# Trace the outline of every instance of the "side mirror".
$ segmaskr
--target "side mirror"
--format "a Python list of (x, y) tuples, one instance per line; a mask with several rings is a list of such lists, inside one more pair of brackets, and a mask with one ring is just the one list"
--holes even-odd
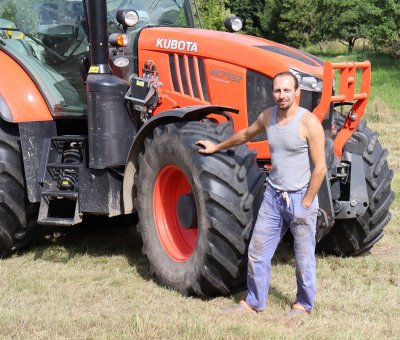
[(229, 16), (231, 17), (227, 17), (224, 21), (224, 25), (226, 29), (230, 32), (237, 32), (241, 30), (243, 26), (243, 24), (242, 19), (236, 16)]

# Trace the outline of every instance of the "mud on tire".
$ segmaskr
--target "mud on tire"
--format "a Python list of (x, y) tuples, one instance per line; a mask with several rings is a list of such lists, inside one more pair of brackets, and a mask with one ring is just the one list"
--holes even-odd
[(25, 187), (24, 172), (22, 166), (21, 152), (18, 134), (18, 126), (2, 121), (0, 123), (0, 257), (5, 257), (22, 247), (28, 242), (32, 231), (36, 225), (37, 210), (38, 206), (29, 203)]
[[(135, 178), (137, 189), (136, 207), (139, 215), (138, 229), (141, 234), (143, 242), (143, 252), (149, 260), (151, 274), (159, 283), (177, 290), (186, 295), (194, 295), (205, 297), (228, 294), (242, 288), (246, 280), (247, 246), (262, 197), (264, 178), (256, 165), (255, 154), (243, 146), (209, 155), (203, 155), (198, 152), (200, 147), (194, 144), (200, 139), (208, 139), (218, 143), (233, 133), (229, 123), (217, 124), (206, 122), (183, 122), (158, 126), (145, 141), (144, 149), (139, 157), (139, 170)], [(191, 229), (182, 228), (176, 208), (181, 197), (189, 199), (189, 207), (183, 215), (194, 221)], [(190, 196), (193, 201), (190, 206)]]
[[(393, 178), (393, 171), (389, 169), (387, 161), (388, 150), (382, 148), (378, 140), (378, 133), (373, 131), (368, 128), (365, 121), (361, 121), (357, 129), (357, 133), (364, 134), (367, 141), (367, 145), (363, 155), (364, 166), (369, 200), (369, 207), (364, 215), (354, 219), (336, 220), (332, 230), (319, 244), (319, 248), (324, 251), (332, 252), (340, 256), (349, 256), (362, 254), (370, 249), (375, 243), (381, 239), (384, 233), (384, 228), (389, 222), (391, 218), (389, 208), (394, 198), (394, 194), (391, 188), (391, 182)], [(339, 126), (343, 122), (343, 118), (339, 116), (338, 120)]]

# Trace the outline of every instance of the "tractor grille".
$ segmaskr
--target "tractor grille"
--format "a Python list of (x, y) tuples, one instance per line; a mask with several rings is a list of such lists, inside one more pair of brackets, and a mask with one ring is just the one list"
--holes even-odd
[[(272, 94), (272, 79), (266, 77), (255, 72), (248, 70), (247, 73), (247, 101), (248, 123), (249, 127), (257, 118), (260, 113), (265, 109), (274, 105), (275, 105)], [(261, 141), (267, 139), (266, 133), (262, 134), (258, 135), (251, 141)]]
[(204, 101), (209, 101), (209, 96), (206, 81), (205, 69), (203, 60), (196, 57), (192, 57), (185, 55), (171, 54), (169, 57), (170, 70), (172, 78), (173, 86), (175, 91)]

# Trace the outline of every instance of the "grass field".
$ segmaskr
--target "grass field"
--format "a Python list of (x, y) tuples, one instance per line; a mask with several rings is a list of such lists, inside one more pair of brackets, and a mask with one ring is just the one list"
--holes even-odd
[[(158, 286), (147, 275), (147, 264), (140, 251), (140, 246), (134, 233), (123, 229), (110, 229), (96, 224), (75, 230), (68, 235), (57, 235), (47, 239), (25, 252), (0, 262), (0, 339), (137, 339), (177, 338), (188, 339), (200, 338), (227, 339), (295, 338), (326, 339), (369, 339), (400, 338), (400, 195), (400, 140), (397, 134), (400, 129), (400, 62), (387, 59), (380, 55), (368, 55), (356, 54), (358, 60), (370, 58), (373, 64), (373, 97), (367, 111), (369, 126), (380, 133), (380, 141), (389, 151), (389, 164), (396, 173), (391, 187), (397, 194), (391, 209), (393, 216), (384, 236), (367, 255), (355, 258), (340, 258), (332, 256), (318, 256), (316, 309), (308, 320), (287, 321), (284, 316), (295, 296), (294, 261), (289, 248), (282, 244), (274, 261), (268, 309), (264, 313), (253, 316), (234, 316), (223, 313), (223, 308), (238, 302), (245, 293), (205, 301), (194, 298), (186, 298), (173, 291)], [(336, 60), (343, 60), (343, 56), (334, 56)], [(382, 107), (386, 110), (384, 114), (380, 114)]]

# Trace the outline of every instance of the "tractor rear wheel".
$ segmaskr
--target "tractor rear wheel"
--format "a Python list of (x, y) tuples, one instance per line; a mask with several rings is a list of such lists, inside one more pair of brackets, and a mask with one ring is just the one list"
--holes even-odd
[(37, 214), (37, 206), (29, 203), (25, 186), (24, 173), (21, 158), (21, 152), (17, 126), (1, 121), (0, 128), (0, 257), (6, 257), (26, 244), (30, 239), (29, 237), (36, 224), (35, 214)]
[[(378, 140), (378, 133), (370, 130), (367, 126), (365, 121), (361, 121), (356, 132), (364, 135), (367, 141), (367, 145), (363, 155), (364, 165), (369, 201), (369, 206), (364, 215), (353, 219), (336, 220), (331, 232), (321, 241), (319, 246), (321, 250), (335, 253), (340, 256), (353, 256), (361, 254), (371, 249), (374, 244), (382, 238), (384, 232), (384, 228), (389, 222), (391, 218), (389, 208), (394, 198), (394, 194), (391, 188), (391, 182), (393, 178), (393, 171), (389, 169), (387, 161), (388, 150), (382, 148)], [(337, 122), (340, 127), (343, 123), (343, 118), (339, 117)]]
[(243, 288), (246, 280), (247, 247), (262, 195), (264, 179), (256, 164), (255, 153), (251, 152), (244, 146), (206, 156), (199, 153), (199, 147), (194, 143), (200, 139), (208, 139), (218, 143), (233, 133), (229, 123), (216, 124), (209, 121), (203, 122), (184, 122), (168, 124), (157, 127), (145, 141), (144, 148), (139, 157), (139, 170), (136, 175), (137, 197), (135, 202), (139, 217), (138, 229), (142, 236), (143, 250), (149, 261), (151, 273), (159, 283), (177, 290), (186, 295), (194, 295), (205, 297), (228, 294)]

